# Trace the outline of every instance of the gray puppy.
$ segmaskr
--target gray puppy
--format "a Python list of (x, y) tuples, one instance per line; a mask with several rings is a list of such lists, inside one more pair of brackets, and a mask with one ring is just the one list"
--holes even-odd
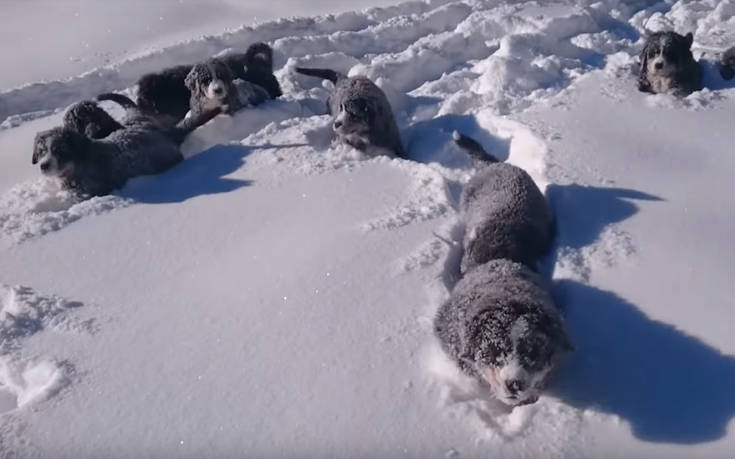
[(391, 106), (384, 92), (367, 77), (356, 77), (350, 78), (343, 74), (327, 69), (310, 69), (297, 67), (296, 71), (302, 74), (327, 79), (335, 84), (335, 88), (327, 101), (327, 108), (333, 119), (333, 129), (339, 141), (371, 155), (381, 155), (405, 157), (405, 152)]
[[(195, 129), (220, 113), (220, 109), (216, 108), (197, 117), (186, 120), (174, 127), (163, 125), (151, 117), (133, 113), (129, 115), (123, 127), (113, 132), (103, 139), (93, 139), (67, 127), (55, 128), (37, 133), (34, 142), (32, 164), (38, 164), (43, 174), (61, 178), (63, 186), (86, 196), (104, 195), (124, 185), (128, 179), (136, 176), (161, 173), (184, 159), (179, 148), (186, 136)], [(129, 104), (136, 105), (128, 99)]]
[(656, 93), (672, 93), (678, 96), (685, 96), (691, 93), (702, 89), (702, 73), (699, 63), (694, 60), (691, 50), (694, 36), (690, 33), (684, 36), (672, 31), (652, 33), (647, 39), (644, 47), (640, 55), (641, 66), (638, 82), (638, 89), (643, 92)]
[(264, 88), (244, 80), (235, 78), (231, 69), (223, 60), (214, 58), (205, 62), (196, 64), (185, 78), (185, 85), (190, 92), (190, 104), (191, 116), (195, 116), (219, 106), (223, 113), (231, 114), (243, 108), (258, 105), (271, 97)]
[(464, 273), (493, 259), (505, 258), (522, 263), (535, 270), (538, 260), (549, 251), (552, 244), (555, 230), (553, 214), (545, 198), (530, 176), (523, 170), (515, 166), (499, 162), (487, 153), (476, 141), (455, 131), (454, 136), (457, 145), (464, 149), (477, 160), (485, 165), (469, 182), (464, 188), (460, 204), (466, 223), (466, 229), (463, 243), (464, 249), (460, 270)]
[(561, 356), (572, 347), (561, 317), (543, 279), (524, 265), (505, 259), (497, 259), (476, 267), (457, 283), (450, 297), (440, 308), (434, 320), (434, 330), (444, 350), (458, 365), (462, 371), (488, 384), (496, 398), (507, 405), (521, 405), (535, 402), (549, 375)]

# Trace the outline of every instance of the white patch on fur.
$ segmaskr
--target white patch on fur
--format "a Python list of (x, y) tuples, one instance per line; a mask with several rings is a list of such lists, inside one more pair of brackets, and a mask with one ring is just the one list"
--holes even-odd
[[(218, 79), (215, 79), (210, 82), (205, 90), (205, 96), (209, 99), (220, 101), (224, 99), (227, 95), (226, 86), (223, 81)], [(221, 92), (217, 93), (218, 89)]]

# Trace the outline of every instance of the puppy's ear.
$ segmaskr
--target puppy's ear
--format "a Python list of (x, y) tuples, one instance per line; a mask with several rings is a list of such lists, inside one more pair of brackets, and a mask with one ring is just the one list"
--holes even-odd
[(42, 140), (40, 134), (41, 133), (37, 134), (34, 140), (32, 158), (32, 165), (33, 165), (37, 164), (40, 159), (41, 156), (43, 151), (42, 150), (39, 146)]
[(639, 73), (638, 80), (638, 87), (639, 91), (644, 92), (651, 92), (650, 84), (647, 78), (648, 54), (649, 44), (648, 46), (648, 42), (644, 47), (639, 57), (640, 63)]
[(693, 43), (693, 34), (694, 33), (690, 32), (686, 34), (684, 38), (688, 48), (692, 48), (691, 47)]
[(185, 86), (192, 92), (195, 92), (197, 85), (197, 77), (202, 67), (200, 64), (196, 64), (187, 75), (184, 81)]

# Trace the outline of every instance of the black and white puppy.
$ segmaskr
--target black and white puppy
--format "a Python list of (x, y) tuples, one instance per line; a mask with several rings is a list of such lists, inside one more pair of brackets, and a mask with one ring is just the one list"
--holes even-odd
[(513, 406), (532, 403), (536, 401), (550, 373), (565, 352), (573, 349), (547, 284), (541, 277), (526, 266), (506, 259), (497, 259), (475, 267), (457, 283), (450, 297), (440, 308), (434, 320), (434, 331), (444, 350), (457, 364), (463, 372), (489, 385), (494, 396), (503, 403)]
[(231, 114), (243, 108), (257, 105), (270, 98), (269, 93), (259, 86), (241, 79), (235, 79), (234, 75), (229, 66), (221, 59), (214, 58), (205, 62), (196, 64), (185, 78), (185, 84), (190, 93), (190, 105), (191, 115), (195, 116), (219, 106), (223, 113)]
[(103, 139), (94, 139), (67, 127), (54, 128), (37, 134), (34, 141), (32, 164), (38, 164), (43, 174), (60, 178), (64, 187), (85, 196), (93, 196), (104, 195), (124, 185), (128, 179), (136, 176), (161, 173), (184, 159), (179, 147), (189, 133), (218, 114), (221, 110), (217, 108), (194, 118), (190, 118), (173, 127), (161, 123), (155, 118), (134, 113), (130, 114), (122, 128), (114, 131)]
[(63, 118), (63, 126), (90, 138), (97, 139), (105, 138), (113, 132), (124, 127), (93, 101), (82, 101), (69, 108)]
[(645, 45), (640, 55), (640, 72), (638, 82), (638, 89), (643, 92), (656, 93), (671, 93), (678, 96), (685, 96), (691, 93), (702, 89), (702, 73), (699, 63), (695, 61), (691, 51), (693, 36), (691, 32), (684, 36), (672, 31), (654, 33), (647, 37)]
[(383, 155), (394, 157), (405, 157), (405, 152), (391, 106), (384, 92), (367, 77), (352, 77), (327, 69), (310, 69), (297, 67), (296, 71), (302, 74), (327, 79), (336, 85), (327, 102), (327, 108), (333, 119), (333, 129), (338, 141), (374, 156)]
[(727, 80), (731, 80), (735, 75), (735, 47), (731, 47), (722, 54), (720, 61), (720, 72), (723, 79)]
[(464, 149), (475, 159), (483, 164), (482, 168), (473, 176), (463, 190), (460, 206), (466, 225), (466, 229), (463, 243), (464, 251), (460, 269), (463, 274), (478, 266), (494, 259), (504, 258), (521, 263), (535, 270), (537, 261), (548, 252), (552, 245), (555, 231), (554, 217), (546, 199), (533, 180), (523, 169), (510, 164), (499, 162), (485, 151), (477, 141), (455, 131), (454, 138), (457, 145)]
[[(194, 66), (190, 65), (180, 65), (158, 72), (146, 74), (139, 79), (138, 86), (137, 104), (142, 113), (159, 118), (160, 120), (174, 124), (184, 118), (189, 111), (191, 94), (185, 83), (186, 78)], [(236, 53), (224, 56), (220, 59), (229, 67), (233, 74), (233, 79), (242, 79), (265, 88), (271, 99), (282, 95), (280, 87), (277, 80), (273, 74), (273, 55), (271, 47), (264, 43), (255, 43), (248, 48), (245, 53)]]

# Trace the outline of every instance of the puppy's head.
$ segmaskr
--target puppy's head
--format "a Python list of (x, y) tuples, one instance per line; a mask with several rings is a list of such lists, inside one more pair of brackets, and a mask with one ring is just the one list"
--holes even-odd
[(218, 59), (212, 59), (204, 63), (200, 63), (194, 66), (185, 79), (185, 85), (196, 97), (204, 99), (209, 102), (212, 107), (221, 105), (229, 97), (229, 93), (232, 89), (233, 76), (228, 66), (222, 61)]
[(512, 406), (532, 403), (536, 401), (558, 359), (564, 352), (572, 349), (569, 339), (560, 321), (554, 317), (540, 311), (535, 311), (520, 304), (510, 304), (499, 311), (487, 311), (475, 317), (470, 326), (470, 347), (473, 354), (467, 356), (482, 379), (488, 383), (493, 393), (501, 402)]
[(684, 36), (672, 31), (666, 32), (658, 32), (653, 34), (648, 38), (645, 46), (641, 54), (641, 63), (642, 69), (650, 77), (672, 77), (678, 73), (683, 67), (693, 61), (693, 56), (691, 52), (691, 48), (693, 41), (693, 35), (690, 33)]
[(75, 163), (82, 157), (87, 140), (83, 135), (69, 129), (61, 128), (54, 128), (49, 130), (40, 132), (35, 136), (32, 159), (32, 164), (38, 164), (41, 170), (44, 175), (62, 177), (70, 175), (73, 171)]
[(358, 135), (364, 135), (373, 129), (377, 113), (376, 107), (374, 101), (368, 98), (360, 97), (349, 99), (340, 105), (338, 112), (335, 116), (333, 124), (334, 131), (339, 135), (343, 136)]

